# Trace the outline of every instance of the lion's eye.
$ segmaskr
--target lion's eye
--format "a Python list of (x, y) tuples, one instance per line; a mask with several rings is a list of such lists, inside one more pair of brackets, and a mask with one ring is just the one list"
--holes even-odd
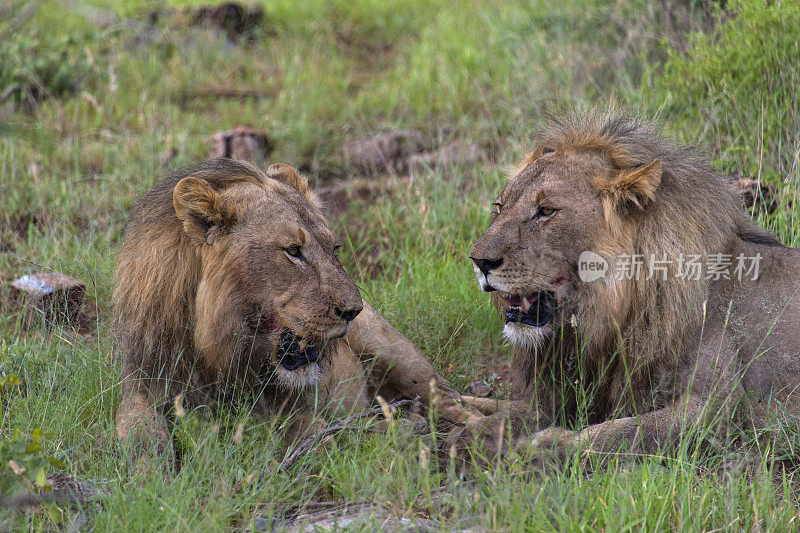
[(545, 207), (539, 207), (538, 212), (537, 210), (536, 216), (541, 218), (546, 217), (552, 216), (557, 210), (553, 208)]
[(302, 250), (300, 246), (298, 245), (291, 245), (285, 249), (285, 252), (292, 257), (299, 258), (303, 257), (302, 256)]

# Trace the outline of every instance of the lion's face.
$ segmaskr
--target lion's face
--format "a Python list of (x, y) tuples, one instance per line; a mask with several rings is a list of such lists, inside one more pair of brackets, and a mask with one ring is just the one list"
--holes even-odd
[(535, 347), (548, 337), (557, 322), (570, 317), (571, 304), (583, 289), (577, 270), (579, 258), (583, 251), (597, 250), (597, 243), (606, 227), (603, 199), (594, 186), (597, 178), (609, 179), (617, 173), (606, 158), (594, 153), (564, 153), (541, 147), (528, 156), (521, 169), (510, 181), (494, 203), (489, 227), (473, 246), (470, 254), (480, 286), (484, 291), (494, 292), (493, 298), (505, 315), (504, 335), (515, 345)]
[[(174, 192), (174, 209), (199, 248), (202, 266), (196, 297), (195, 347), (210, 367), (237, 377), (246, 369), (257, 368), (262, 379), (292, 388), (299, 388), (316, 382), (320, 374), (319, 365), (326, 355), (336, 349), (336, 341), (347, 333), (350, 323), (363, 308), (359, 290), (343, 269), (336, 255), (337, 242), (324, 220), (298, 191), (283, 181), (270, 180), (266, 183), (239, 183), (221, 191), (214, 191), (206, 182), (190, 177), (178, 182)], [(296, 172), (285, 166), (284, 172)]]

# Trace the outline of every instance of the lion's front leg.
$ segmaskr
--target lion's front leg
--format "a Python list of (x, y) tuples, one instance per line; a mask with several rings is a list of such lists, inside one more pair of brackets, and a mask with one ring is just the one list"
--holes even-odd
[(544, 468), (562, 464), (568, 457), (579, 455), (583, 458), (591, 458), (603, 460), (613, 456), (627, 455), (633, 457), (643, 454), (662, 452), (674, 448), (690, 426), (702, 419), (703, 405), (699, 399), (691, 396), (665, 408), (635, 416), (616, 419), (593, 425), (577, 432), (558, 427), (547, 428), (529, 437), (523, 437), (516, 443), (515, 447), (522, 460)]
[(522, 413), (530, 411), (536, 411), (536, 409), (531, 407), (529, 402), (524, 400), (502, 399), (464, 395), (460, 396), (462, 402), (468, 406), (476, 409), (482, 414), (488, 416), (505, 413)]
[(135, 447), (133, 449), (137, 462), (142, 463), (146, 470), (150, 469), (152, 461), (159, 458), (165, 458), (171, 469), (175, 461), (174, 450), (167, 421), (160, 409), (145, 391), (135, 389), (131, 391), (124, 391), (123, 397), (116, 416), (116, 434), (121, 441), (129, 443)]
[(324, 376), (319, 387), (319, 393), (325, 405), (340, 413), (351, 414), (369, 406), (371, 401), (369, 386), (364, 366), (357, 355), (351, 350), (349, 344), (342, 342), (324, 371)]
[(418, 396), (425, 407), (434, 407), (441, 417), (452, 423), (461, 423), (481, 416), (478, 410), (462, 404), (460, 396), (436, 371), (424, 355), (405, 337), (381, 317), (366, 301), (363, 310), (353, 323), (350, 331), (344, 340), (352, 351), (364, 362), (369, 371), (368, 382), (378, 384), (377, 392), (388, 395), (387, 400), (394, 396), (404, 396), (412, 399)]
[(519, 438), (526, 435), (530, 436), (542, 428), (548, 427), (552, 422), (550, 418), (527, 402), (511, 400), (497, 400), (497, 404), (490, 407), (496, 408), (493, 414), (472, 418), (461, 427), (454, 428), (447, 437), (446, 448), (455, 447), (455, 451), (463, 460), (467, 461), (472, 458), (483, 464), (493, 461), (496, 457), (505, 455), (511, 450), (515, 449)]

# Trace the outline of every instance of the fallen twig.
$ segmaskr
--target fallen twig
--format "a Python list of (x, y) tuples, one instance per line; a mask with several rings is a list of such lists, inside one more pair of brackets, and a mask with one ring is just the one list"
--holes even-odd
[[(288, 470), (299, 458), (303, 454), (311, 449), (319, 442), (328, 436), (341, 431), (349, 429), (353, 429), (357, 427), (350, 425), (356, 420), (367, 417), (379, 415), (383, 413), (383, 409), (380, 405), (372, 408), (363, 410), (358, 413), (337, 421), (300, 442), (296, 448), (280, 464), (279, 469), (284, 470)], [(416, 400), (403, 399), (387, 405), (393, 410), (413, 404)]]

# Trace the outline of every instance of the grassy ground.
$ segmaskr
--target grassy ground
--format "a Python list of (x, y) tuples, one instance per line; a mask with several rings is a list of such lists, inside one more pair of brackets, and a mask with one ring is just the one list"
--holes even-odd
[[(0, 509), (0, 528), (43, 529), (80, 524), (100, 530), (206, 530), (281, 526), (282, 520), (320, 502), (350, 502), (382, 505), (394, 517), (434, 520), (440, 527), (520, 530), (797, 529), (797, 506), (786, 481), (770, 472), (777, 454), (753, 457), (724, 449), (698, 457), (687, 451), (671, 459), (652, 457), (636, 465), (614, 465), (587, 478), (575, 467), (543, 480), (499, 463), (495, 469), (463, 476), (424, 451), (436, 444), (399, 428), (386, 435), (356, 433), (342, 436), (285, 472), (276, 472), (279, 440), (245, 412), (222, 413), (211, 423), (190, 414), (178, 422), (177, 433), (188, 460), (177, 478), (131, 479), (123, 452), (113, 445), (113, 415), (119, 399), (119, 369), (108, 313), (115, 250), (126, 215), (136, 198), (168, 170), (205, 159), (209, 134), (243, 123), (267, 129), (277, 142), (272, 159), (303, 167), (317, 188), (353, 176), (335, 153), (342, 140), (395, 128), (416, 127), (439, 143), (455, 138), (480, 143), (493, 161), (467, 170), (439, 169), (353, 202), (332, 223), (346, 243), (343, 260), (368, 300), (419, 347), (457, 388), (500, 371), (510, 353), (499, 341), (499, 321), (476, 286), (466, 252), (487, 223), (489, 203), (506, 177), (505, 167), (526, 153), (538, 117), (561, 108), (615, 105), (661, 119), (673, 136), (703, 145), (727, 174), (764, 179), (785, 195), (775, 214), (753, 213), (788, 245), (800, 245), (800, 208), (788, 202), (798, 192), (800, 139), (798, 8), (778, 2), (729, 2), (728, 22), (714, 24), (705, 4), (689, 0), (614, 2), (592, 0), (484, 2), (263, 1), (264, 20), (250, 40), (233, 43), (217, 32), (174, 22), (167, 17), (151, 28), (144, 15), (162, 3), (45, 1), (33, 17), (8, 36), (0, 24), (0, 83), (43, 87), (51, 96), (32, 105), (12, 96), (0, 109), (0, 365), (5, 373), (18, 375), (24, 385), (3, 392), (0, 441), (26, 440), (36, 428), (44, 429), (43, 452), (64, 462), (66, 472), (84, 478), (107, 479), (113, 492), (100, 509), (52, 505), (25, 515)], [(98, 318), (91, 335), (77, 335), (68, 328), (23, 330), (18, 310), (8, 303), (8, 283), (20, 275), (39, 270), (60, 270), (88, 282), (87, 305)], [(260, 99), (192, 98), (192, 91), (224, 87), (265, 91)], [(0, 2), (0, 19), (13, 20), (28, 4)], [(378, 522), (349, 525), (369, 530)], [(172, 151), (174, 158), (160, 161), (159, 154)]]

